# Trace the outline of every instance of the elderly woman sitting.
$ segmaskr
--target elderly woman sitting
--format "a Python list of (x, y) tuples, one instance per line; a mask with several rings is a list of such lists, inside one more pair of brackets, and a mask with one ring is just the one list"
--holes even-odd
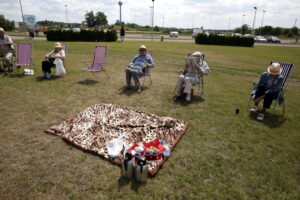
[(186, 58), (186, 62), (185, 66), (184, 73), (179, 76), (177, 85), (176, 90), (176, 95), (173, 99), (173, 100), (177, 100), (181, 97), (182, 93), (183, 85), (184, 87), (183, 93), (185, 93), (186, 94), (185, 101), (186, 104), (190, 102), (191, 98), (191, 95), (192, 85), (198, 84), (200, 81), (201, 75), (206, 75), (209, 73), (209, 69), (208, 65), (203, 59), (203, 54), (200, 52), (194, 52), (191, 57)]
[(54, 45), (54, 50), (53, 50), (45, 56), (45, 59), (47, 60), (42, 61), (42, 68), (43, 74), (42, 78), (45, 78), (50, 79), (51, 77), (51, 69), (52, 67), (56, 67), (56, 75), (59, 76), (66, 73), (63, 63), (65, 56), (65, 52), (62, 48), (61, 44), (58, 42), (57, 41)]
[(258, 110), (258, 105), (260, 101), (264, 99), (262, 113), (258, 114), (257, 119), (259, 120), (263, 120), (266, 109), (270, 108), (272, 101), (278, 97), (281, 85), (282, 85), (283, 80), (283, 76), (281, 75), (282, 69), (278, 63), (273, 63), (267, 68), (267, 72), (262, 73), (262, 74), (258, 83), (254, 88), (254, 89), (251, 94), (252, 98), (254, 102), (254, 107), (250, 110), (253, 112), (257, 112)]

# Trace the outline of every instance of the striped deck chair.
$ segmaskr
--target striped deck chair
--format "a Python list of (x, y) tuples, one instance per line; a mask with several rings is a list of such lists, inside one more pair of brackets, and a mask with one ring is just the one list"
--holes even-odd
[[(282, 119), (285, 113), (284, 96), (285, 89), (287, 88), (289, 80), (289, 74), (290, 74), (293, 67), (293, 64), (286, 63), (275, 61), (271, 61), (269, 65), (270, 65), (273, 63), (279, 63), (283, 70), (282, 71), (281, 75), (283, 76), (283, 80), (282, 85), (281, 85), (279, 94), (273, 106), (273, 111), (274, 113), (277, 104), (280, 106), (282, 106), (282, 112), (281, 117)], [(249, 101), (247, 107), (247, 111), (249, 111), (249, 107), (251, 101), (251, 97), (250, 95)], [(253, 83), (253, 88), (256, 84), (258, 83)]]
[(32, 52), (32, 43), (20, 42), (22, 43), (17, 43), (17, 52), (16, 56), (17, 56), (16, 60), (16, 64), (15, 65), (18, 70), (21, 66), (33, 66), (36, 71), (34, 64), (33, 65)]
[[(104, 68), (106, 54), (107, 50), (107, 46), (96, 46), (95, 48), (94, 57), (92, 61), (86, 60), (82, 60), (83, 64), (87, 67), (82, 69), (83, 73), (82, 78), (83, 80), (84, 72), (92, 72), (94, 75), (96, 71), (97, 72), (98, 78), (96, 79), (99, 79), (99, 72), (104, 71), (108, 78), (109, 78), (109, 76)], [(92, 65), (91, 66), (87, 63), (92, 63)]]
[[(142, 87), (143, 89), (145, 82), (147, 76), (148, 76), (150, 80), (150, 86), (152, 83), (151, 74), (150, 73), (150, 69), (148, 68), (145, 72), (145, 76), (144, 74), (143, 79)], [(147, 55), (150, 55), (152, 58), (153, 52), (152, 50), (151, 50), (147, 50)]]

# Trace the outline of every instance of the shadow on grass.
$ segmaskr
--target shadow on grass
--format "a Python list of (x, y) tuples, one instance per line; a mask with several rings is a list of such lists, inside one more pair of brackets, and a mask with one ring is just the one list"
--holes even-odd
[(77, 82), (80, 84), (85, 85), (94, 85), (98, 83), (98, 81), (94, 80), (86, 79), (82, 81)]
[(254, 120), (258, 122), (260, 122), (271, 128), (276, 128), (281, 126), (286, 120), (286, 118), (282, 118), (281, 115), (269, 113), (265, 113), (264, 119), (263, 121), (259, 121), (257, 119), (257, 115), (258, 113), (251, 112), (250, 111), (249, 116), (252, 120)]
[(186, 104), (184, 100), (186, 99), (183, 97), (182, 96), (179, 100), (173, 101), (173, 98), (172, 101), (176, 104), (180, 104), (182, 106), (188, 106), (193, 104), (197, 104), (205, 101), (205, 99), (201, 96), (194, 96), (188, 104)]
[(120, 177), (118, 181), (118, 190), (119, 190), (123, 187), (127, 185), (131, 184), (130, 189), (136, 192), (140, 191), (139, 190), (139, 188), (145, 185), (146, 185), (146, 183), (142, 183), (137, 181), (133, 178), (131, 179), (127, 179), (123, 177)]
[[(137, 90), (135, 87), (131, 87), (131, 88), (126, 90), (126, 87), (122, 87), (118, 89), (120, 95), (125, 95), (130, 96), (135, 94), (139, 94), (137, 92)], [(146, 86), (144, 86), (140, 94), (144, 92), (145, 90), (150, 89)]]
[(19, 74), (12, 73), (14, 74), (9, 74), (9, 77), (12, 78), (23, 78), (26, 77), (22, 74), (17, 73)]
[(61, 78), (60, 76), (53, 76), (55, 75), (51, 76), (51, 78), (50, 79), (44, 78), (43, 78), (40, 76), (36, 77), (36, 81), (41, 81), (39, 82), (46, 81), (51, 81)]

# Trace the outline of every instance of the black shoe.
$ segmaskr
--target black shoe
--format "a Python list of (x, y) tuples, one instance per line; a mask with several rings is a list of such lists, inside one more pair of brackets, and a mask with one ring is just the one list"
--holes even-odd
[(190, 103), (190, 101), (184, 100), (183, 105), (186, 106)]
[(180, 96), (175, 96), (171, 99), (174, 101), (176, 101), (180, 100)]
[(126, 91), (131, 89), (131, 86), (125, 86), (123, 89), (123, 91)]

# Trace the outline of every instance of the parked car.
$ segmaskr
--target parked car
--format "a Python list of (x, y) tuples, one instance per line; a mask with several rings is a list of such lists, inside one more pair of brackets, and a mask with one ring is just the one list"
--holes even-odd
[(265, 37), (261, 36), (257, 36), (254, 38), (255, 42), (267, 42), (267, 39)]
[(254, 38), (254, 35), (252, 34), (244, 34), (243, 37), (250, 38), (250, 37)]
[(277, 43), (281, 43), (281, 40), (277, 37), (273, 36), (269, 36), (268, 38), (267, 36), (267, 42)]
[(73, 30), (72, 28), (73, 32), (80, 32), (81, 31), (80, 28), (73, 28)]
[(170, 30), (170, 37), (178, 37), (178, 31), (176, 30)]
[(194, 39), (196, 35), (200, 33), (200, 34), (203, 33), (203, 29), (200, 29), (196, 28), (198, 29), (193, 29), (192, 39), (193, 37)]
[(242, 34), (238, 33), (232, 33), (231, 36), (234, 37), (242, 37)]

